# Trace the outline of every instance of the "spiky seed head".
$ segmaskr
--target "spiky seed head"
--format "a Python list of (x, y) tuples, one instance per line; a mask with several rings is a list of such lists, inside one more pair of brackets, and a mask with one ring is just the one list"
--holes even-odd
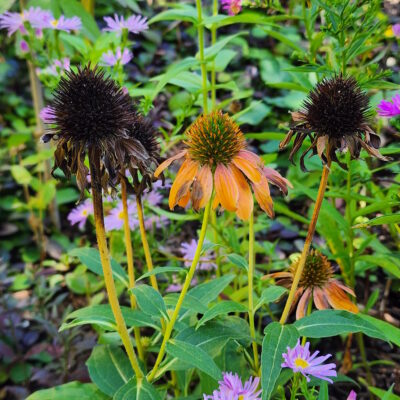
[(202, 165), (206, 164), (213, 168), (218, 164), (228, 165), (233, 159), (245, 146), (245, 139), (243, 134), (238, 126), (227, 114), (218, 111), (210, 114), (200, 116), (189, 128), (186, 133), (188, 139), (184, 142), (189, 146), (188, 150), (191, 158), (197, 161)]
[(152, 122), (148, 119), (137, 113), (137, 117), (134, 123), (133, 123), (129, 132), (130, 137), (137, 139), (143, 146), (147, 152), (149, 157), (158, 161), (160, 156), (159, 151), (160, 153), (159, 145), (157, 141), (157, 132)]
[[(300, 286), (307, 288), (324, 287), (333, 276), (333, 269), (330, 263), (326, 257), (317, 250), (311, 250), (307, 257), (302, 275), (300, 281)], [(294, 275), (298, 265), (299, 261), (298, 259), (290, 266), (290, 270)]]
[(370, 115), (369, 110), (369, 100), (365, 92), (362, 91), (357, 82), (353, 77), (345, 77), (339, 75), (332, 78), (322, 80), (309, 94), (303, 105), (303, 113), (311, 131), (321, 136), (326, 135), (333, 139), (345, 136), (351, 136), (364, 131)]
[(58, 86), (54, 93), (54, 98), (50, 105), (54, 111), (54, 124), (51, 130), (44, 136), (43, 140), (48, 141), (55, 135), (60, 138), (64, 138), (75, 143), (103, 146), (105, 141), (115, 138), (127, 137), (127, 132), (135, 118), (135, 110), (130, 96), (121, 89), (119, 85), (96, 66), (88, 65), (75, 71), (70, 70), (61, 78)]

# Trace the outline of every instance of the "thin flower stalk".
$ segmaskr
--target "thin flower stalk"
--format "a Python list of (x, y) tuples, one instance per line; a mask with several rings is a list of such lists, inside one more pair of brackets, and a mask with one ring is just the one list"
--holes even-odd
[(89, 163), (91, 178), (91, 183), (96, 233), (97, 240), (104, 277), (106, 289), (109, 301), (116, 323), (116, 327), (126, 351), (131, 364), (137, 379), (143, 378), (143, 374), (139, 366), (138, 362), (121, 310), (112, 273), (106, 238), (104, 223), (104, 215), (102, 197), (102, 191), (101, 176), (99, 175), (100, 167), (100, 158), (97, 149), (92, 147), (89, 152)]
[[(213, 60), (211, 67), (211, 94), (212, 110), (214, 110), (216, 106), (216, 79), (215, 60)], [(217, 40), (217, 28), (215, 22), (211, 27), (211, 45), (215, 45), (215, 44)], [(215, 17), (218, 13), (218, 0), (213, 0), (212, 11)]]
[(199, 236), (198, 245), (195, 255), (190, 268), (188, 272), (181, 292), (171, 318), (166, 327), (163, 339), (156, 361), (152, 370), (148, 376), (149, 383), (153, 380), (162, 361), (165, 353), (167, 343), (170, 338), (185, 297), (188, 290), (197, 266), (200, 260), (201, 253), (207, 229), (212, 203), (212, 195), (205, 208), (201, 229)]
[(285, 324), (291, 309), (299, 283), (302, 275), (307, 257), (314, 235), (319, 214), (324, 197), (325, 191), (327, 186), (331, 163), (330, 152), (329, 147), (326, 152), (327, 156), (327, 163), (324, 165), (316, 202), (304, 245), (300, 258), (289, 294), (283, 311), (280, 320), (280, 324)]
[(199, 56), (201, 68), (202, 81), (203, 101), (203, 110), (204, 114), (208, 114), (208, 101), (207, 78), (207, 74), (206, 63), (204, 55), (204, 30), (202, 14), (202, 7), (201, 0), (196, 0), (196, 5), (198, 16), (197, 26), (198, 34), (199, 52)]
[[(128, 210), (127, 193), (127, 188), (126, 183), (124, 177), (121, 181), (121, 196), (123, 208), (124, 228), (124, 235), (126, 251), (127, 259), (129, 285), (132, 289), (135, 285), (135, 278), (134, 265), (132, 244), (131, 237), (129, 222)], [(144, 351), (141, 342), (141, 338), (140, 331), (139, 327), (134, 327), (134, 334), (139, 357), (142, 360), (144, 360)], [(131, 292), (130, 296), (131, 308), (134, 309), (136, 308), (136, 300), (135, 296)]]

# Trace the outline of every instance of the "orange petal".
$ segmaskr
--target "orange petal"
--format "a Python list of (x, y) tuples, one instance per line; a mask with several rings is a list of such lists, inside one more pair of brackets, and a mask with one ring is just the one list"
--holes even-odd
[(190, 187), (189, 185), (186, 194), (183, 195), (179, 200), (177, 204), (181, 207), (184, 208), (186, 207), (189, 201), (191, 196)]
[(221, 204), (226, 210), (231, 211), (236, 211), (239, 194), (238, 188), (234, 177), (231, 169), (226, 167), (222, 164), (218, 164), (217, 168), (216, 168), (214, 177), (215, 187), (216, 193)]
[(275, 185), (279, 187), (282, 192), (286, 195), (287, 195), (288, 191), (287, 187), (293, 188), (293, 186), (290, 181), (283, 177), (280, 173), (275, 170), (271, 168), (263, 167), (263, 172), (268, 181)]
[(304, 317), (310, 300), (311, 294), (311, 290), (310, 288), (306, 289), (306, 290), (301, 297), (297, 307), (296, 314), (296, 320), (298, 320)]
[(231, 169), (233, 173), (234, 177), (236, 181), (239, 193), (237, 208), (236, 215), (242, 220), (248, 220), (253, 210), (254, 203), (252, 194), (248, 183), (244, 177), (241, 171), (233, 165), (231, 165)]
[(318, 287), (315, 287), (313, 291), (314, 302), (318, 310), (322, 310), (327, 309), (329, 308), (329, 304), (323, 291)]
[(154, 176), (157, 178), (172, 162), (181, 158), (186, 155), (187, 151), (188, 150), (184, 150), (180, 152), (166, 160), (159, 165), (154, 173)]
[(192, 191), (192, 201), (193, 209), (197, 211), (201, 208), (203, 208), (209, 200), (211, 196), (213, 187), (213, 179), (211, 170), (209, 166), (205, 165), (201, 167), (196, 176), (196, 180), (193, 184)]
[(355, 313), (358, 313), (358, 307), (353, 303), (349, 299), (343, 290), (338, 286), (337, 286), (335, 282), (331, 282), (325, 286), (323, 290), (325, 291), (327, 300), (331, 306), (335, 309), (344, 310)]
[(171, 210), (172, 210), (182, 197), (186, 196), (196, 174), (199, 167), (198, 163), (189, 159), (186, 159), (180, 168), (177, 175), (175, 180), (171, 188), (169, 196), (169, 206)]
[(255, 183), (259, 183), (261, 181), (262, 175), (261, 171), (260, 170), (257, 165), (253, 161), (249, 161), (247, 157), (245, 158), (239, 155), (237, 155), (237, 156), (233, 158), (232, 163), (238, 168), (246, 175), (249, 180)]
[(247, 160), (261, 168), (264, 167), (264, 163), (260, 157), (254, 153), (250, 151), (246, 150), (241, 150), (237, 155)]
[(220, 204), (220, 202), (218, 198), (217, 194), (215, 194), (212, 205), (213, 210), (215, 210)]
[(256, 184), (253, 183), (252, 185), (256, 199), (261, 208), (272, 218), (274, 217), (273, 204), (272, 197), (271, 199), (267, 178), (263, 175), (260, 183)]

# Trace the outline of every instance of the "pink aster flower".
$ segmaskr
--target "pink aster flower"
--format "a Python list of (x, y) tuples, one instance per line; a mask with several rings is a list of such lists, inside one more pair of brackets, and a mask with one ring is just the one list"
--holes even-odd
[(44, 123), (49, 124), (54, 123), (55, 115), (55, 110), (50, 106), (46, 106), (40, 111), (39, 115), (41, 119)]
[(333, 381), (328, 377), (336, 377), (337, 375), (335, 370), (336, 366), (334, 363), (326, 364), (321, 364), (331, 356), (331, 354), (318, 357), (319, 351), (315, 351), (311, 356), (309, 349), (311, 343), (307, 342), (304, 347), (300, 344), (300, 340), (298, 340), (297, 344), (293, 349), (287, 348), (287, 352), (282, 355), (284, 359), (284, 363), (282, 363), (282, 368), (291, 368), (295, 373), (299, 372), (310, 382), (309, 374), (317, 378), (333, 383)]
[(239, 375), (231, 373), (223, 373), (223, 380), (219, 382), (219, 388), (213, 392), (213, 395), (208, 395), (204, 394), (202, 398), (205, 400), (261, 400), (261, 390), (257, 391), (259, 384), (259, 378), (251, 378), (243, 385)]
[(400, 115), (400, 94), (396, 94), (391, 100), (391, 101), (382, 100), (378, 105), (378, 115), (390, 118), (395, 117)]
[(355, 391), (351, 390), (351, 392), (350, 392), (348, 397), (347, 400), (356, 400), (357, 396)]
[(107, 31), (113, 32), (120, 33), (125, 29), (132, 33), (137, 34), (143, 31), (148, 29), (147, 18), (137, 15), (133, 15), (125, 20), (124, 16), (119, 16), (116, 14), (114, 14), (114, 18), (110, 17), (104, 17), (105, 22), (107, 23), (107, 27), (102, 30)]
[[(198, 243), (195, 239), (192, 239), (191, 242), (182, 243), (180, 251), (182, 254), (185, 261), (184, 264), (186, 267), (190, 267), (194, 258)], [(200, 259), (198, 269), (201, 270), (207, 270), (215, 269), (216, 265), (212, 261), (212, 257), (209, 255), (202, 255)]]
[(93, 205), (91, 200), (87, 199), (82, 203), (72, 210), (69, 214), (67, 218), (72, 226), (76, 224), (79, 223), (78, 227), (82, 230), (89, 216), (93, 214)]
[(82, 23), (81, 24), (81, 19), (79, 17), (75, 16), (71, 18), (65, 18), (65, 16), (61, 15), (59, 19), (51, 18), (46, 24), (42, 26), (38, 26), (38, 28), (51, 28), (49, 29), (64, 31), (69, 33), (73, 30), (77, 30), (81, 29)]
[[(105, 227), (106, 231), (119, 230), (123, 228), (124, 221), (123, 212), (123, 206), (121, 201), (117, 206), (111, 210), (109, 214), (104, 219)], [(135, 216), (136, 212), (136, 204), (128, 201), (128, 208), (129, 224), (131, 231), (137, 224), (137, 220)]]
[(115, 66), (118, 62), (120, 65), (124, 65), (128, 63), (133, 57), (133, 55), (131, 51), (125, 48), (122, 52), (120, 47), (118, 47), (116, 51), (116, 53), (114, 53), (110, 50), (103, 54), (102, 58), (103, 64), (103, 65), (108, 66)]
[(53, 76), (57, 76), (61, 75), (64, 71), (69, 71), (70, 69), (70, 59), (66, 57), (61, 60), (56, 59), (47, 67), (43, 69), (39, 69), (38, 73), (41, 74), (49, 75)]
[(392, 26), (393, 33), (395, 36), (400, 38), (400, 24), (396, 24)]
[(20, 43), (19, 42), (21, 52), (26, 53), (29, 51), (29, 47), (28, 43), (25, 40), (21, 40)]
[(237, 14), (241, 11), (242, 5), (242, 0), (221, 0), (221, 2), (222, 6), (225, 11), (228, 11), (228, 14), (232, 16)]

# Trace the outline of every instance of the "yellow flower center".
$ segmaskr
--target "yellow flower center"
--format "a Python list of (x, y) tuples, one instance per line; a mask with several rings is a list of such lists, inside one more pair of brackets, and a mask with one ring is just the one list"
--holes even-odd
[(122, 220), (124, 219), (124, 215), (122, 210), (118, 215), (118, 218)]
[(239, 395), (238, 400), (244, 400), (244, 396), (243, 395)]
[(299, 368), (304, 369), (308, 367), (309, 365), (309, 363), (305, 360), (299, 357), (300, 358), (296, 358), (294, 362), (295, 366)]
[(84, 209), (81, 214), (83, 215), (81, 216), (87, 216), (88, 214), (88, 210)]
[(58, 22), (60, 22), (56, 19), (54, 20), (52, 20), (51, 23), (52, 26), (57, 27), (58, 26)]

